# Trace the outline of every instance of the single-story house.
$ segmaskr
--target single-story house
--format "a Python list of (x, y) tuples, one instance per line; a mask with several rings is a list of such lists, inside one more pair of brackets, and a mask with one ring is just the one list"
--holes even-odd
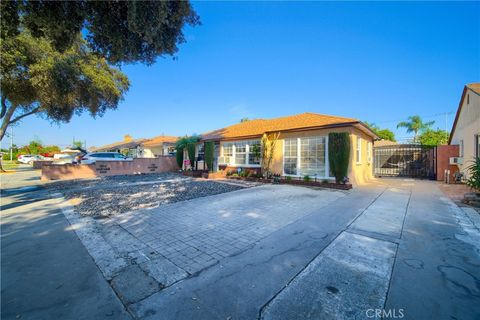
[(163, 136), (158, 136), (147, 140), (141, 143), (143, 147), (143, 157), (146, 158), (156, 158), (154, 157), (173, 155), (175, 154), (175, 144), (179, 137), (169, 136), (165, 136), (161, 135)]
[(467, 168), (475, 157), (480, 157), (480, 83), (472, 83), (464, 86), (458, 109), (456, 115), (451, 132), (449, 140), (449, 145), (459, 145), (459, 152), (460, 162), (458, 163), (459, 171), (464, 173), (466, 178), (468, 176), (468, 172)]
[(90, 148), (89, 152), (118, 152), (133, 158), (143, 158), (143, 148), (141, 144), (148, 139), (133, 139), (129, 136), (125, 136), (124, 140), (99, 147)]
[(118, 142), (95, 148), (90, 149), (91, 152), (119, 152), (133, 158), (154, 158), (162, 156), (175, 155), (175, 143), (178, 139), (178, 137), (163, 135), (148, 139), (133, 139), (129, 136), (126, 136), (123, 141)]
[(247, 168), (261, 170), (261, 160), (254, 151), (260, 148), (262, 136), (271, 137), (277, 135), (271, 171), (282, 176), (303, 177), (307, 175), (318, 180), (334, 179), (329, 169), (328, 148), (328, 134), (332, 132), (346, 132), (350, 135), (351, 144), (350, 161), (348, 175), (351, 183), (360, 184), (367, 181), (373, 177), (373, 141), (378, 137), (368, 126), (356, 119), (312, 113), (304, 113), (295, 115), (271, 119), (257, 119), (239, 123), (201, 135), (201, 140), (197, 150), (197, 155), (203, 153), (203, 144), (208, 141), (214, 142), (214, 171)]

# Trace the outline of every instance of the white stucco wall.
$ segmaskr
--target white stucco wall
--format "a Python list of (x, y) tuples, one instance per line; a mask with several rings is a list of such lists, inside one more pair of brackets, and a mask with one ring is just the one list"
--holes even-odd
[[(463, 157), (463, 165), (459, 165), (460, 171), (465, 173), (468, 177), (468, 173), (466, 169), (471, 163), (474, 157), (476, 148), (475, 143), (475, 135), (480, 135), (480, 95), (467, 88), (455, 129), (452, 136), (451, 145), (460, 145), (460, 156)], [(463, 146), (463, 156), (462, 153), (462, 144)]]

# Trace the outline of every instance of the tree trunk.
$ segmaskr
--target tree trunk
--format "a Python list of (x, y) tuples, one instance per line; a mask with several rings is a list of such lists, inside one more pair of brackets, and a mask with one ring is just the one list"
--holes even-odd
[(18, 106), (12, 105), (5, 113), (0, 130), (0, 141), (3, 140), (4, 137), (11, 119), (17, 107)]

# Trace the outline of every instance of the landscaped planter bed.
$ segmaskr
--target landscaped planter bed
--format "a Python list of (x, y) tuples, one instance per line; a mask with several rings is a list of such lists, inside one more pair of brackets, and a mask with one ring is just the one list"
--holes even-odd
[(280, 179), (276, 181), (273, 179), (263, 179), (252, 177), (227, 176), (226, 179), (249, 181), (263, 183), (272, 183), (285, 184), (298, 185), (307, 186), (320, 187), (336, 189), (343, 190), (347, 190), (352, 189), (352, 184), (346, 184), (326, 183), (319, 181), (312, 181), (296, 180), (294, 179), (290, 180), (284, 179)]
[(182, 174), (185, 176), (199, 178), (199, 177), (203, 177), (205, 173), (206, 173), (208, 177), (208, 171), (199, 170), (196, 170), (192, 171), (182, 171)]

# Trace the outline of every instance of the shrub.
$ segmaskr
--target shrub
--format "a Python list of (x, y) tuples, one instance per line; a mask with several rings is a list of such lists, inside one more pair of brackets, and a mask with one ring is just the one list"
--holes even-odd
[(303, 178), (303, 181), (307, 182), (311, 181), (311, 177), (309, 175), (305, 175)]
[(324, 184), (328, 184), (329, 182), (329, 180), (325, 179), (323, 179), (322, 182)]
[(192, 168), (194, 167), (195, 159), (195, 143), (188, 143), (187, 146), (187, 151), (190, 162), (190, 164)]
[(205, 143), (205, 162), (207, 166), (209, 171), (212, 171), (213, 169), (214, 151), (214, 143), (210, 141)]
[(347, 176), (350, 156), (350, 138), (348, 132), (341, 132), (337, 133), (329, 133), (328, 150), (329, 162), (331, 171), (335, 177), (337, 183), (342, 183)]
[(290, 176), (286, 176), (285, 179), (287, 181), (292, 181), (292, 177)]
[(184, 157), (184, 151), (183, 147), (177, 147), (176, 150), (176, 161), (180, 169), (182, 168)]
[(469, 178), (466, 183), (471, 189), (478, 191), (480, 191), (480, 158), (476, 157), (472, 162), (472, 163), (467, 169), (469, 172)]

